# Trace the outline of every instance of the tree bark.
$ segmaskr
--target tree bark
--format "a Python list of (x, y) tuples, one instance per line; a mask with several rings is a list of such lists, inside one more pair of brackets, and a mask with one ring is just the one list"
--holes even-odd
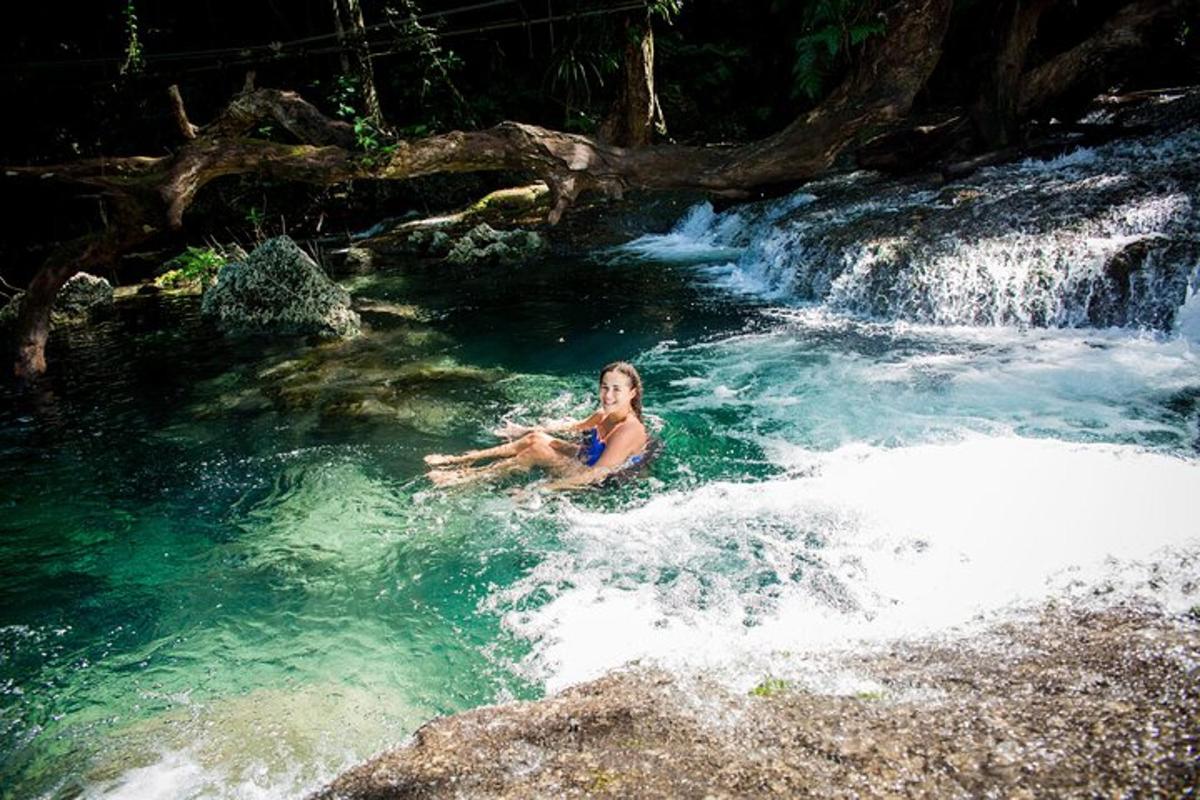
[(355, 69), (362, 94), (364, 115), (377, 127), (384, 128), (384, 121), (376, 89), (367, 33), (360, 0), (339, 0), (346, 18), (352, 29), (352, 48), (355, 64)]
[(16, 357), (13, 374), (20, 379), (34, 378), (46, 371), (45, 348), (50, 328), (52, 306), (59, 290), (76, 272), (111, 264), (123, 253), (149, 238), (153, 232), (128, 222), (144, 216), (128, 198), (117, 198), (114, 211), (118, 221), (103, 233), (81, 237), (56, 248), (33, 278), (26, 290), (16, 324)]
[(1018, 110), (1021, 82), (1029, 46), (1036, 35), (1040, 17), (1054, 0), (1008, 0), (998, 6), (994, 28), (999, 34), (999, 45), (994, 61), (972, 113), (972, 121), (983, 143), (991, 150), (1004, 148), (1013, 142), (1017, 132)]
[(350, 61), (346, 51), (347, 41), (345, 30), (345, 26), (342, 20), (342, 8), (341, 4), (342, 0), (330, 0), (333, 22), (339, 45), (343, 48), (338, 52), (338, 58), (342, 74), (350, 75)]
[(608, 115), (602, 123), (598, 133), (600, 140), (624, 147), (639, 147), (651, 144), (656, 133), (661, 136), (666, 136), (666, 125), (655, 88), (654, 63), (654, 41), (651, 21), (648, 15), (638, 27), (628, 18), (625, 22), (626, 43), (622, 69), (622, 80), (617, 97)]
[(1018, 115), (1025, 117), (1048, 106), (1082, 84), (1091, 82), (1094, 90), (1102, 90), (1106, 69), (1115, 63), (1144, 50), (1148, 44), (1152, 33), (1159, 24), (1169, 20), (1195, 16), (1200, 8), (1200, 0), (1136, 0), (1125, 6), (1091, 38), (1029, 71), (1023, 79), (1018, 104)]
[[(412, 141), (398, 141), (386, 156), (351, 151), (353, 134), (348, 125), (329, 120), (292, 92), (255, 89), (238, 95), (218, 118), (171, 156), (104, 158), (51, 167), (6, 167), (6, 174), (45, 177), (99, 188), (125, 201), (112, 229), (100, 238), (75, 243), (73, 251), (49, 259), (30, 286), (36, 300), (21, 321), (17, 374), (32, 376), (45, 371), (44, 347), (48, 331), (48, 310), (59, 287), (78, 269), (114, 260), (126, 248), (161, 231), (182, 228), (186, 210), (206, 183), (225, 175), (255, 173), (272, 178), (326, 185), (354, 179), (402, 180), (435, 173), (498, 170), (529, 172), (550, 186), (552, 205), (547, 219), (554, 224), (583, 190), (619, 196), (627, 189), (693, 189), (731, 198), (749, 198), (760, 188), (808, 179), (827, 169), (839, 153), (857, 137), (905, 115), (939, 59), (952, 0), (906, 0), (895, 7), (887, 35), (870, 49), (857, 69), (823, 103), (771, 137), (739, 147), (713, 148), (672, 145), (626, 148), (582, 136), (509, 121), (483, 131), (449, 133)], [(249, 138), (246, 134), (262, 119), (273, 119), (306, 144), (292, 145)]]

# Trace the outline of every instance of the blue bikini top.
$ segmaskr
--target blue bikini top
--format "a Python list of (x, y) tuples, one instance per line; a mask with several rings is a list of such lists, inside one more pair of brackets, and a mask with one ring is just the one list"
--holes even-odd
[(581, 446), (580, 459), (589, 467), (594, 466), (598, 461), (602, 455), (606, 447), (605, 442), (599, 438), (598, 429), (594, 427), (585, 432), (583, 441)]

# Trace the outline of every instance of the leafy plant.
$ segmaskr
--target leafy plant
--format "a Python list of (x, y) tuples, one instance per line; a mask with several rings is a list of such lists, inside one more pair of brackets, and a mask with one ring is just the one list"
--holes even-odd
[(138, 31), (138, 19), (133, 0), (128, 0), (122, 10), (126, 42), (123, 62), (119, 68), (119, 74), (123, 76), (137, 74), (143, 71), (145, 66), (143, 50)]
[(584, 130), (580, 123), (591, 118), (587, 111), (592, 106), (593, 93), (604, 86), (605, 79), (620, 70), (620, 58), (613, 52), (598, 46), (588, 46), (578, 40), (557, 50), (552, 56), (544, 78), (547, 93), (565, 107), (566, 126)]
[(388, 133), (382, 130), (366, 117), (356, 117), (354, 121), (354, 130), (357, 147), (363, 152), (362, 160), (365, 165), (372, 166), (386, 161), (398, 147), (399, 143)]
[(652, 0), (647, 5), (647, 11), (650, 17), (657, 17), (667, 24), (671, 24), (681, 11), (683, 4), (683, 0)]
[(205, 286), (214, 281), (221, 268), (229, 261), (227, 255), (212, 247), (200, 247), (188, 246), (185, 251), (168, 261), (165, 266), (173, 267), (155, 279), (155, 285), (166, 288), (183, 288), (196, 285)]
[(329, 95), (329, 99), (333, 106), (338, 117), (349, 120), (355, 118), (357, 113), (354, 102), (359, 90), (356, 78), (348, 74), (340, 74), (335, 77)]
[(846, 64), (853, 49), (871, 38), (885, 32), (884, 22), (877, 13), (875, 0), (818, 0), (805, 7), (802, 29), (807, 32), (795, 41), (795, 60), (793, 66), (793, 95), (815, 101), (824, 95), (829, 78), (841, 67)]
[(254, 229), (256, 240), (261, 241), (265, 238), (263, 230), (263, 225), (266, 219), (265, 209), (261, 209), (257, 206), (250, 206), (245, 215), (245, 219)]
[(397, 0), (398, 9), (386, 5), (384, 11), (396, 36), (396, 45), (411, 53), (421, 70), (417, 100), (423, 103), (439, 84), (453, 101), (453, 115), (462, 123), (473, 126), (477, 123), (474, 112), (455, 84), (451, 74), (463, 67), (462, 59), (453, 51), (442, 47), (436, 28), (422, 23), (420, 9), (415, 0)]

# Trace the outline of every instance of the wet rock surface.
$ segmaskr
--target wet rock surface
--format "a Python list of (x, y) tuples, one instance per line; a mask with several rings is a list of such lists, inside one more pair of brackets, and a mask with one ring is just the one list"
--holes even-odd
[(456, 241), (445, 256), (447, 261), (461, 266), (483, 264), (510, 264), (517, 263), (532, 256), (542, 249), (544, 242), (536, 232), (518, 229), (502, 231), (494, 229), (486, 223), (480, 223)]
[(1200, 748), (1200, 631), (1194, 618), (1171, 619), (1149, 609), (1124, 607), (1095, 612), (1049, 608), (1037, 620), (1009, 623), (968, 639), (910, 643), (864, 654), (836, 656), (837, 666), (874, 679), (884, 690), (855, 696), (816, 695), (780, 679), (744, 696), (711, 683), (641, 668), (615, 673), (543, 701), (484, 708), (431, 722), (417, 732), (412, 742), (344, 773), (315, 798), (556, 797), (976, 797), (1183, 796), (1197, 789)]
[(282, 236), (267, 241), (254, 250), (244, 262), (230, 263), (221, 270), (216, 284), (205, 292), (202, 303), (202, 314), (215, 318), (219, 327), (230, 333), (312, 334), (330, 337), (350, 337), (360, 333), (360, 319), (352, 309), (349, 294), (326, 276), (316, 262), (288, 237)]

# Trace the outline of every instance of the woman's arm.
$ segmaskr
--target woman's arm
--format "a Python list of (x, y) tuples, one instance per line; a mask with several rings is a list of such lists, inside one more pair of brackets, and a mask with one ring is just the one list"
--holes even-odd
[(621, 424), (612, 432), (606, 442), (605, 449), (600, 458), (593, 466), (546, 484), (545, 488), (553, 491), (586, 487), (602, 481), (625, 464), (629, 458), (635, 455), (645, 447), (646, 437), (644, 432), (633, 426)]
[(552, 422), (533, 426), (524, 426), (513, 423), (508, 423), (494, 431), (497, 436), (513, 439), (535, 431), (540, 431), (548, 433), (573, 432), (584, 431), (596, 426), (603, 418), (603, 412), (598, 410), (584, 420)]

